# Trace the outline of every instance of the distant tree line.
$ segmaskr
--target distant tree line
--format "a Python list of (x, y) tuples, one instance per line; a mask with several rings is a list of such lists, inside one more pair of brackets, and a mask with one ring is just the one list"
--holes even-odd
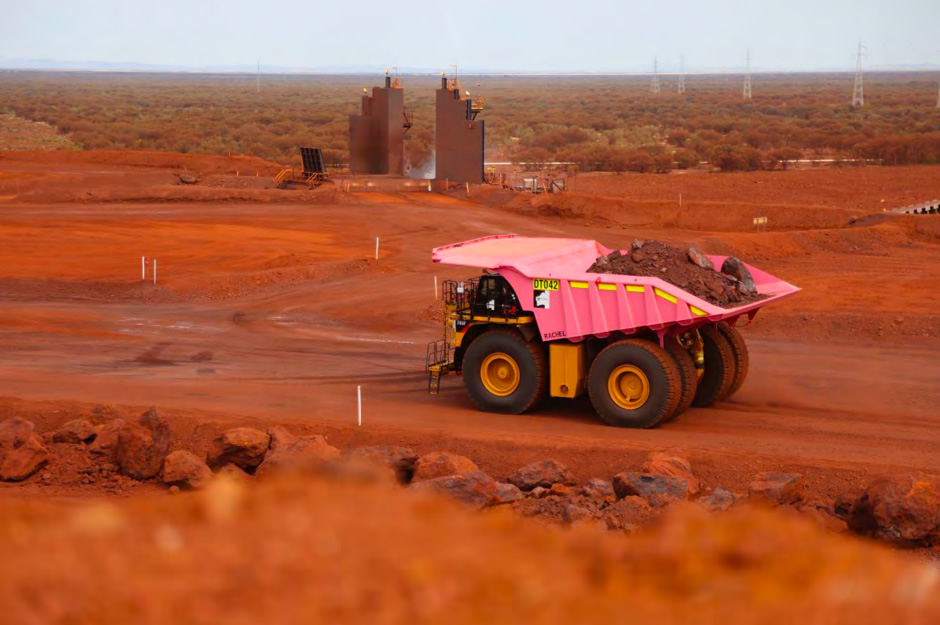
[[(754, 76), (754, 100), (741, 100), (738, 77), (720, 76), (687, 77), (687, 92), (680, 96), (664, 84), (662, 94), (649, 94), (648, 80), (635, 77), (535, 77), (463, 76), (462, 88), (486, 96), (487, 159), (538, 164), (556, 161), (572, 162), (585, 171), (661, 173), (706, 165), (720, 171), (787, 169), (799, 160), (895, 165), (940, 162), (940, 111), (935, 107), (937, 75), (904, 73), (867, 75), (865, 107), (850, 107), (851, 74)], [(348, 115), (358, 112), (361, 88), (380, 84), (382, 76), (262, 76), (260, 94), (255, 90), (255, 76), (231, 75), (9, 72), (0, 75), (0, 100), (5, 108), (27, 119), (47, 122), (86, 149), (146, 149), (215, 154), (249, 154), (284, 164), (296, 163), (300, 146), (321, 147), (328, 163), (345, 163), (348, 158)], [(433, 154), (433, 91), (439, 83), (436, 77), (405, 77), (406, 105), (414, 114), (414, 126), (406, 136), (406, 155), (414, 168), (424, 167)]]

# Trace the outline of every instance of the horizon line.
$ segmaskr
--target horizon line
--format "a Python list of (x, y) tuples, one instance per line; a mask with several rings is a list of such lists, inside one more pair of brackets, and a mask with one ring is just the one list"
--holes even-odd
[[(544, 70), (540, 71), (512, 70), (469, 70), (458, 72), (457, 77), (463, 76), (564, 77), (585, 77), (589, 76), (606, 77), (696, 76), (751, 75), (806, 74), (855, 74), (855, 68), (834, 68), (816, 69), (741, 69), (676, 70), (652, 72), (620, 71), (596, 71), (584, 70), (560, 71)], [(279, 68), (268, 71), (247, 69), (191, 68), (144, 68), (46, 67), (6, 66), (0, 62), (0, 72), (97, 73), (165, 74), (238, 75), (255, 76), (259, 74), (270, 76), (370, 76), (384, 74), (385, 70), (293, 69)], [(932, 73), (940, 71), (940, 65), (932, 66), (880, 66), (865, 68), (863, 73)], [(397, 76), (435, 77), (440, 76), (442, 72), (431, 70), (397, 72)]]

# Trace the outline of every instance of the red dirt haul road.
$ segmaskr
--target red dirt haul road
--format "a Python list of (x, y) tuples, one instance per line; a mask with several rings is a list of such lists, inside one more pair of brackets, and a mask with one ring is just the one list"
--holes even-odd
[[(0, 419), (20, 413), (44, 430), (101, 403), (133, 410), (153, 404), (168, 412), (177, 437), (198, 448), (225, 425), (240, 422), (282, 423), (326, 434), (338, 447), (382, 441), (406, 443), (424, 451), (442, 447), (471, 456), (494, 475), (505, 475), (525, 462), (553, 455), (582, 476), (607, 476), (656, 449), (675, 450), (691, 458), (704, 480), (740, 488), (758, 471), (784, 469), (804, 472), (810, 493), (831, 496), (874, 475), (940, 471), (940, 363), (940, 298), (935, 271), (940, 259), (940, 218), (886, 217), (880, 209), (940, 195), (937, 168), (795, 171), (766, 174), (654, 176), (580, 176), (574, 191), (564, 196), (518, 196), (481, 187), (467, 194), (291, 192), (246, 187), (222, 165), (213, 163), (214, 188), (175, 186), (173, 174), (187, 165), (128, 167), (95, 161), (60, 164), (48, 175), (48, 163), (5, 157), (0, 166), (6, 189), (0, 200), (0, 374), (4, 380)], [(502, 232), (597, 239), (611, 248), (627, 248), (633, 239), (656, 239), (717, 254), (734, 254), (804, 289), (798, 295), (761, 312), (745, 333), (752, 356), (747, 384), (729, 401), (707, 409), (693, 409), (653, 431), (621, 430), (600, 423), (587, 400), (548, 401), (533, 413), (515, 416), (476, 412), (457, 377), (445, 379), (439, 397), (426, 395), (424, 344), (440, 335), (433, 282), (477, 273), (430, 263), (432, 247)], [(140, 282), (140, 256), (159, 260), (158, 285)], [(356, 391), (363, 388), (364, 427), (356, 428)], [(6, 494), (26, 494), (35, 488), (29, 483), (2, 486)], [(769, 216), (768, 232), (753, 233), (751, 218)], [(670, 179), (683, 186), (683, 207), (678, 207)], [(757, 182), (761, 193), (750, 197), (745, 190)]]

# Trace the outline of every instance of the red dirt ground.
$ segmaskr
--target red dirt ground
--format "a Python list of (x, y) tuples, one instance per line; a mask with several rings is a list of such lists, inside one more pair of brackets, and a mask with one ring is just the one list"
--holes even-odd
[[(202, 449), (220, 428), (233, 423), (276, 423), (327, 435), (335, 446), (403, 442), (421, 450), (444, 449), (468, 455), (495, 476), (505, 476), (523, 463), (551, 456), (567, 463), (582, 480), (637, 466), (650, 450), (668, 449), (688, 456), (707, 484), (742, 489), (759, 470), (804, 472), (811, 497), (830, 497), (877, 474), (940, 473), (940, 369), (935, 352), (940, 343), (939, 218), (886, 216), (880, 209), (940, 196), (940, 176), (930, 167), (653, 176), (580, 176), (567, 196), (516, 196), (480, 187), (467, 194), (298, 192), (175, 184), (179, 170), (232, 179), (243, 161), (201, 157), (70, 153), (66, 163), (45, 155), (11, 153), (0, 157), (0, 350), (0, 375), (4, 380), (0, 418), (20, 413), (44, 431), (101, 403), (132, 413), (153, 404), (169, 415), (179, 444)], [(533, 414), (510, 417), (474, 411), (458, 377), (445, 379), (440, 397), (425, 394), (424, 345), (440, 333), (433, 317), (433, 277), (454, 279), (474, 272), (430, 264), (431, 247), (497, 232), (596, 238), (611, 247), (627, 247), (634, 238), (662, 240), (716, 254), (733, 254), (805, 289), (800, 294), (761, 313), (745, 333), (752, 353), (750, 378), (734, 399), (710, 409), (692, 409), (673, 422), (652, 431), (618, 430), (599, 423), (586, 400), (549, 402)], [(45, 487), (31, 481), (0, 487), (0, 496), (86, 496), (110, 492), (95, 484), (63, 483)], [(158, 286), (139, 282), (141, 255), (159, 259)], [(355, 427), (356, 385), (364, 394), (364, 427)], [(768, 232), (754, 233), (751, 218), (768, 215)], [(192, 355), (212, 351), (211, 362), (193, 362)], [(373, 260), (375, 236), (381, 236), (380, 260)]]
[(0, 596), (4, 622), (23, 624), (67, 623), (77, 625), (106, 623), (165, 624), (444, 623), (609, 623), (622, 621), (660, 623), (827, 623), (928, 624), (940, 618), (940, 577), (934, 567), (879, 546), (828, 534), (794, 513), (757, 511), (741, 508), (713, 516), (690, 504), (672, 508), (659, 525), (629, 538), (583, 526), (565, 532), (519, 518), (498, 508), (481, 514), (393, 488), (309, 479), (250, 485), (219, 479), (202, 493), (71, 504), (30, 501), (5, 502), (0, 508)]

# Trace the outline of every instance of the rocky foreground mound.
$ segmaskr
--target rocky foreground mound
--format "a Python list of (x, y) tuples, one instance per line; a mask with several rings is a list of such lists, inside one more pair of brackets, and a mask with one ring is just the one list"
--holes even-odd
[(694, 248), (683, 250), (658, 241), (643, 241), (635, 240), (627, 253), (616, 250), (605, 256), (598, 257), (593, 265), (587, 269), (588, 273), (614, 274), (660, 278), (693, 294), (715, 305), (725, 307), (736, 306), (761, 299), (749, 270), (740, 260), (734, 257), (728, 257), (717, 271), (709, 258)]
[[(675, 504), (650, 528), (632, 536), (597, 531), (590, 525), (566, 530), (534, 524), (498, 507), (479, 514), (455, 503), (349, 475), (282, 477), (253, 484), (234, 478), (215, 478), (206, 489), (175, 497), (155, 496), (71, 505), (9, 500), (0, 510), (0, 598), (5, 622), (90, 624), (343, 623), (602, 623), (635, 622), (682, 623), (740, 623), (928, 623), (940, 618), (940, 576), (935, 568), (881, 547), (830, 534), (793, 515), (742, 507), (716, 516), (693, 504)], [(432, 458), (425, 469), (449, 471), (446, 460)], [(518, 475), (519, 482), (530, 486), (536, 476)]]
[(492, 477), (469, 458), (444, 451), (420, 453), (409, 447), (381, 445), (338, 450), (322, 435), (296, 435), (283, 427), (237, 427), (221, 431), (206, 448), (186, 448), (174, 443), (168, 422), (152, 407), (135, 420), (118, 417), (96, 408), (85, 418), (64, 421), (57, 429), (38, 434), (32, 422), (17, 417), (0, 422), (0, 483), (31, 482), (54, 493), (58, 483), (79, 483), (113, 494), (129, 493), (139, 484), (174, 492), (205, 489), (217, 479), (264, 480), (286, 475), (361, 479), (449, 497), (476, 509), (502, 508), (549, 524), (592, 527), (628, 534), (655, 523), (670, 508), (690, 501), (710, 512), (723, 512), (739, 506), (781, 507), (837, 533), (852, 531), (903, 547), (930, 548), (940, 546), (940, 481), (930, 475), (875, 479), (866, 489), (844, 493), (833, 501), (807, 500), (801, 474), (767, 472), (756, 475), (744, 492), (733, 492), (718, 484), (703, 484), (686, 458), (665, 452), (653, 452), (642, 465), (623, 465), (613, 476), (577, 476), (555, 459), (538, 460), (504, 476)]
[[(700, 481), (687, 459), (664, 452), (652, 454), (642, 466), (624, 467), (610, 479), (578, 477), (556, 459), (538, 460), (496, 480), (471, 459), (441, 450), (423, 454), (400, 446), (366, 446), (340, 451), (319, 435), (297, 435), (281, 427), (237, 427), (220, 432), (205, 450), (175, 448), (167, 421), (153, 408), (134, 420), (95, 414), (38, 434), (31, 422), (16, 417), (0, 422), (0, 479), (9, 483), (35, 481), (42, 487), (81, 465), (82, 480), (122, 492), (129, 485), (150, 483), (150, 496), (68, 503), (8, 497), (0, 508), (0, 602), (6, 623), (302, 623), (313, 622), (466, 623), (497, 622), (558, 623), (622, 622), (625, 612), (635, 621), (756, 623), (760, 622), (891, 623), (936, 622), (940, 615), (940, 577), (935, 566), (841, 535), (850, 530), (902, 546), (928, 547), (940, 543), (940, 489), (932, 479), (881, 479), (828, 505), (806, 502), (800, 474), (762, 473), (740, 494)], [(175, 498), (156, 494), (157, 483), (176, 494)]]

